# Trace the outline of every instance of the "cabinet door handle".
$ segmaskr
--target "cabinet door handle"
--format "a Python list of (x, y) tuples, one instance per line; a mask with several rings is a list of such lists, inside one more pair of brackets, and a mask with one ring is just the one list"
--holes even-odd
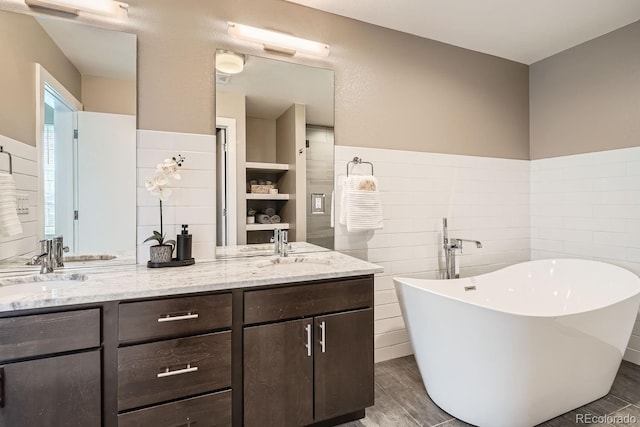
[(5, 375), (4, 368), (0, 368), (0, 408), (4, 408), (5, 404)]
[(179, 321), (192, 319), (196, 319), (200, 316), (199, 315), (198, 313), (192, 313), (190, 312), (184, 315), (179, 315), (175, 316), (167, 315), (159, 317), (157, 321), (160, 323), (165, 322)]
[(311, 358), (312, 353), (311, 344), (312, 346), (311, 329), (311, 325), (309, 324), (305, 326), (306, 336), (306, 341), (305, 346), (307, 350), (307, 356)]
[(320, 327), (321, 335), (320, 341), (319, 341), (321, 348), (322, 353), (326, 353), (326, 325), (325, 321), (322, 321), (319, 326)]
[(157, 378), (161, 378), (178, 375), (199, 371), (197, 366), (192, 367), (189, 363), (185, 368), (173, 371), (170, 371), (168, 367), (165, 371), (157, 374)]

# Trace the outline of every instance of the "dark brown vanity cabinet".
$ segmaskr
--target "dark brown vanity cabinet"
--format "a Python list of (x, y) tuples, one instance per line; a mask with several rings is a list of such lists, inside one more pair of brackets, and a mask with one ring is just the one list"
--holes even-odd
[(214, 427), (231, 426), (231, 347), (232, 299), (230, 293), (163, 299), (120, 303), (118, 321), (118, 336), (120, 343), (117, 353), (118, 378), (117, 387), (118, 427), (176, 425)]
[(87, 309), (82, 310), (4, 318), (0, 318), (0, 426), (52, 426), (98, 426), (102, 423), (100, 325), (100, 309)]
[(244, 426), (303, 426), (360, 411), (374, 402), (373, 344), (373, 279), (365, 278), (325, 284), (303, 285), (245, 292), (244, 358)]

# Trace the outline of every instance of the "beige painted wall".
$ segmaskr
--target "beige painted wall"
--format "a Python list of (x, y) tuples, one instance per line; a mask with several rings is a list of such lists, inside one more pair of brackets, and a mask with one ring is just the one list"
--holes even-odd
[(636, 146), (640, 144), (640, 25), (640, 21), (535, 63), (530, 68), (530, 102), (531, 113), (530, 158), (537, 159)]
[[(477, 155), (525, 159), (529, 157), (528, 66), (326, 13), (280, 0), (181, 0), (130, 0), (129, 17), (124, 23), (95, 18), (82, 17), (79, 21), (136, 33), (138, 37), (138, 127), (142, 129), (211, 134), (215, 132), (215, 99), (214, 56), (216, 48), (230, 48), (241, 52), (327, 68), (335, 70), (336, 144)], [(260, 27), (266, 27), (331, 44), (331, 55), (325, 59), (302, 57), (289, 58), (267, 54), (257, 45), (232, 40), (226, 34), (227, 21), (235, 21)], [(0, 6), (15, 10), (26, 10), (26, 6), (7, 0), (0, 0)]]
[[(130, 0), (129, 17), (124, 23), (84, 17), (77, 20), (109, 28), (120, 29), (138, 34), (138, 127), (142, 129), (214, 134), (215, 103), (214, 56), (216, 48), (228, 48), (247, 53), (331, 69), (335, 71), (336, 144), (527, 159), (529, 155), (528, 66), (326, 13), (280, 0), (180, 0)], [(302, 57), (289, 58), (267, 54), (257, 45), (232, 40), (226, 34), (227, 21), (235, 21), (260, 27), (266, 27), (331, 44), (331, 55), (325, 59)], [(27, 10), (25, 5), (6, 0), (0, 0), (0, 6), (16, 10)]]
[(288, 164), (289, 169), (279, 182), (279, 188), (281, 192), (290, 194), (290, 198), (282, 208), (279, 215), (283, 218), (283, 222), (290, 223), (288, 238), (290, 242), (297, 241), (306, 241), (306, 152), (305, 148), (306, 134), (306, 114), (305, 105), (299, 104), (292, 104), (276, 121), (276, 162)]
[(136, 81), (113, 79), (95, 76), (83, 75), (81, 84), (82, 90), (82, 101), (85, 111), (119, 114), (136, 115)]
[(246, 132), (247, 143), (246, 150), (246, 160), (250, 162), (276, 162), (276, 120), (251, 117), (246, 117), (246, 123), (247, 127)]
[(35, 114), (35, 62), (41, 64), (78, 99), (81, 99), (80, 74), (67, 59), (42, 28), (31, 16), (16, 14), (0, 11), (0, 56), (2, 63), (0, 67), (0, 93), (2, 98), (0, 104), (0, 134), (34, 146), (36, 133)]

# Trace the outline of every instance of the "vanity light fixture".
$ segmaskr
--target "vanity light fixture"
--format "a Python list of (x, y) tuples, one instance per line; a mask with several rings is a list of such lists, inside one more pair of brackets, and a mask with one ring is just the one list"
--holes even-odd
[(282, 33), (253, 27), (228, 21), (228, 34), (233, 37), (263, 44), (264, 50), (271, 50), (291, 55), (295, 54), (298, 52), (318, 56), (327, 57), (330, 52), (330, 46), (326, 44), (296, 37)]
[(229, 74), (237, 74), (243, 71), (245, 62), (245, 56), (231, 51), (219, 50), (216, 54), (215, 62), (215, 66), (216, 70), (222, 73)]
[(128, 9), (128, 4), (112, 0), (25, 0), (26, 4), (31, 7), (39, 7), (62, 12), (77, 15), (81, 12), (87, 12), (95, 14), (111, 16), (117, 16), (121, 14), (124, 9), (125, 13)]

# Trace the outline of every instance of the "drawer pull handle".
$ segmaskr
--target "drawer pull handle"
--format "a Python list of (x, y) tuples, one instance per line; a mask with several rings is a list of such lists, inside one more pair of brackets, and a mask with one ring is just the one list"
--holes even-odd
[(178, 375), (194, 372), (198, 371), (198, 367), (196, 366), (193, 367), (189, 364), (187, 364), (186, 368), (181, 369), (173, 371), (171, 371), (167, 367), (165, 371), (157, 374), (157, 378), (161, 378)]
[(307, 350), (307, 356), (311, 358), (312, 353), (311, 344), (312, 346), (311, 329), (311, 325), (309, 324), (305, 326), (306, 336), (306, 341), (305, 346)]
[(325, 321), (322, 321), (319, 326), (319, 327), (321, 331), (321, 338), (319, 343), (320, 343), (322, 353), (326, 353), (326, 325)]
[(167, 322), (178, 321), (185, 320), (196, 319), (200, 316), (199, 315), (198, 313), (193, 313), (189, 312), (188, 314), (175, 316), (167, 315), (163, 317), (158, 318), (158, 323)]

